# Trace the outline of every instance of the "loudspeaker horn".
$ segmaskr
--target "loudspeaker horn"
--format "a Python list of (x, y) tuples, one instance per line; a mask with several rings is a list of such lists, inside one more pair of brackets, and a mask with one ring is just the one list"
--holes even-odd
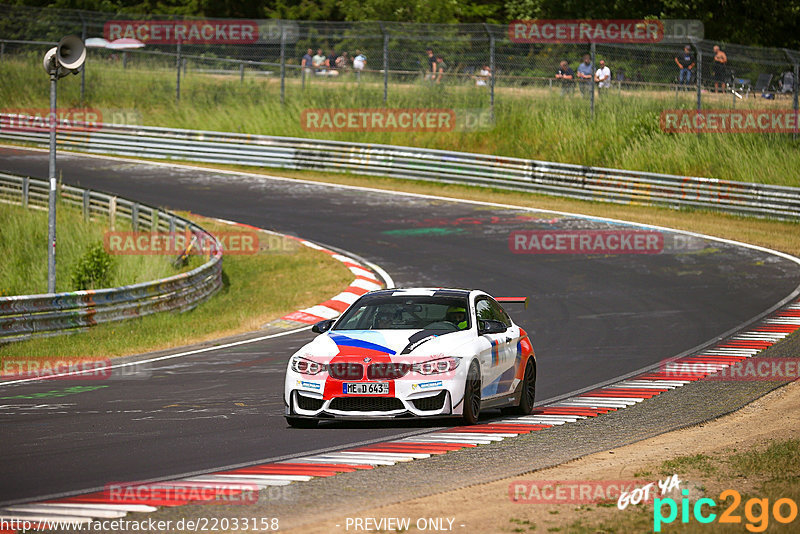
[(59, 42), (56, 55), (57, 60), (61, 67), (75, 73), (79, 72), (85, 61), (86, 57), (86, 50), (84, 44), (78, 36), (70, 35), (62, 38)]

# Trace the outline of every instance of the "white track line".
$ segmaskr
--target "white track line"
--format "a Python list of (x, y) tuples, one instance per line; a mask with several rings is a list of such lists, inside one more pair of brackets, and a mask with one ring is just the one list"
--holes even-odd
[(224, 475), (202, 475), (195, 477), (181, 479), (182, 481), (195, 482), (213, 483), (217, 484), (222, 483), (251, 484), (265, 486), (284, 486), (290, 484), (293, 480), (281, 479), (266, 479), (258, 475), (246, 476), (240, 476), (234, 480)]
[(88, 509), (76, 507), (57, 507), (47, 504), (32, 504), (28, 505), (15, 505), (2, 509), (8, 512), (14, 512), (62, 515), (67, 515), (81, 517), (94, 517), (111, 519), (125, 517), (128, 512), (127, 510), (113, 509)]
[(14, 520), (21, 521), (28, 521), (34, 523), (51, 521), (56, 521), (67, 522), (76, 524), (79, 523), (86, 524), (92, 522), (92, 519), (88, 517), (72, 515), (48, 514), (43, 514), (21, 513), (13, 515), (4, 515), (0, 509), (0, 521), (9, 522)]

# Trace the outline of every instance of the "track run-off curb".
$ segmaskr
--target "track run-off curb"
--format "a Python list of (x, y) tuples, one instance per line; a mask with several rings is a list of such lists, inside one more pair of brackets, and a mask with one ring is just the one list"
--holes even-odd
[(340, 253), (310, 241), (298, 237), (282, 234), (245, 224), (218, 218), (213, 218), (217, 222), (267, 233), (294, 240), (304, 246), (329, 255), (349, 269), (355, 278), (345, 290), (328, 300), (317, 305), (290, 313), (267, 325), (282, 328), (294, 328), (316, 323), (323, 320), (337, 317), (362, 295), (373, 290), (394, 287), (394, 282), (390, 276), (378, 266), (367, 262), (362, 262), (344, 253)]

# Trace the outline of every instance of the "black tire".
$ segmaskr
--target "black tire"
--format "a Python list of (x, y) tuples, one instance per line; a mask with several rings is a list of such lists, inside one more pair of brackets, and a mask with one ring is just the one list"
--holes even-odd
[(505, 408), (501, 411), (504, 413), (518, 415), (530, 415), (534, 408), (535, 396), (535, 390), (536, 370), (533, 358), (531, 356), (527, 362), (521, 387), (522, 390), (519, 404), (514, 407)]
[(473, 362), (469, 370), (465, 384), (465, 389), (463, 403), (464, 403), (462, 419), (465, 425), (473, 425), (477, 423), (479, 418), (481, 402), (481, 384), (479, 366)]
[(286, 416), (286, 420), (289, 425), (294, 428), (316, 428), (318, 425), (318, 420), (315, 419), (301, 418)]

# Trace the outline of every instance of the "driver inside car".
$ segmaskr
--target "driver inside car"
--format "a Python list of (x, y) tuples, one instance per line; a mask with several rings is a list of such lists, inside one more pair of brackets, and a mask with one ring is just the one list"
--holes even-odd
[(463, 330), (468, 327), (466, 311), (464, 307), (456, 306), (450, 306), (447, 311), (445, 318), (445, 320), (455, 325), (459, 330)]
[(376, 315), (375, 322), (375, 329), (384, 329), (391, 328), (393, 320), (393, 313), (386, 311), (381, 311)]

